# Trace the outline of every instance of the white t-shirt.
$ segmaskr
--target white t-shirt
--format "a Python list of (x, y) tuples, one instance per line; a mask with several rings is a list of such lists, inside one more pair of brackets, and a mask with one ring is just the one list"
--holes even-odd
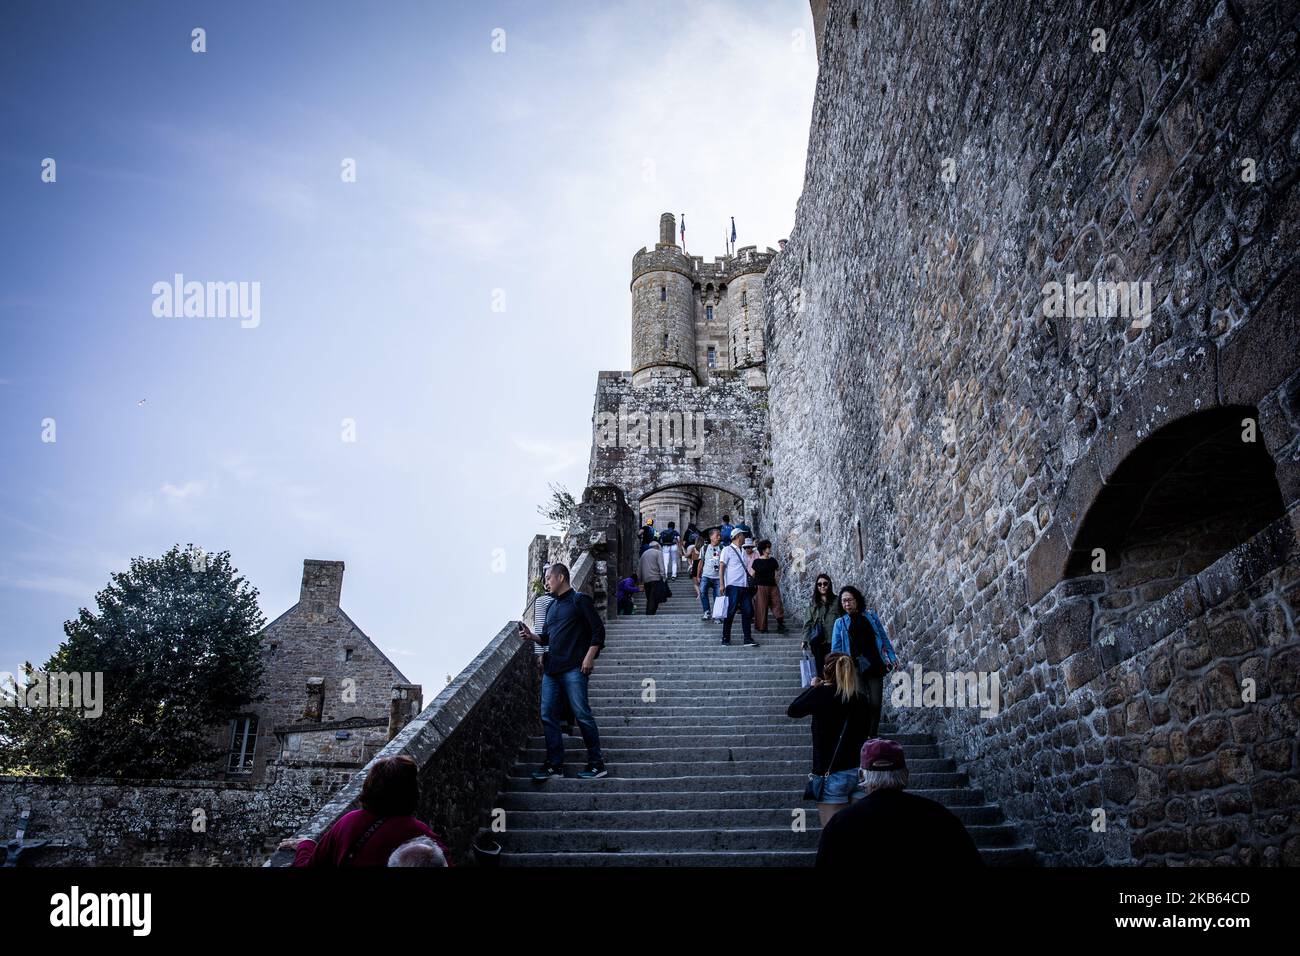
[(719, 546), (707, 545), (702, 554), (703, 563), (701, 573), (701, 577), (713, 578), (716, 579), (719, 575), (719, 563), (723, 547)]
[(724, 574), (723, 586), (748, 586), (748, 574), (743, 552), (733, 545), (729, 545), (723, 551), (722, 559)]

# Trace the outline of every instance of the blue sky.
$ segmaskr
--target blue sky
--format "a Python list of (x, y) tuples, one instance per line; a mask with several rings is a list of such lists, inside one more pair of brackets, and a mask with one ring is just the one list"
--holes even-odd
[[(720, 255), (724, 226), (734, 214), (741, 245), (773, 246), (790, 231), (802, 176), (817, 64), (806, 2), (718, 3), (4, 3), (0, 17), (0, 671), (47, 658), (62, 637), (61, 625), (135, 555), (158, 555), (176, 542), (230, 552), (271, 620), (296, 601), (304, 557), (346, 561), (343, 608), (431, 698), (520, 609), (527, 542), (546, 527), (535, 511), (553, 480), (579, 493), (585, 483), (595, 372), (629, 366), (631, 254), (655, 241), (660, 212), (687, 213), (689, 252)], [(257, 327), (233, 318), (155, 317), (153, 287), (178, 273), (195, 281), (260, 283)], [(206, 29), (207, 53), (191, 52), (193, 28)], [(356, 160), (356, 182), (342, 182), (343, 160)], [(56, 161), (56, 182), (41, 182), (46, 157)], [(42, 441), (43, 420), (54, 419), (56, 442)], [(493, 52), (493, 30), (504, 30), (505, 52)], [(355, 422), (355, 441), (343, 441), (343, 419)]]

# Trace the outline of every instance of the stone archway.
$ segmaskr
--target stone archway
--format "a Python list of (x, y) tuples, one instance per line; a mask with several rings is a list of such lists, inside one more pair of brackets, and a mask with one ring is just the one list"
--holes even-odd
[(642, 493), (636, 498), (639, 522), (643, 524), (651, 518), (658, 528), (666, 527), (668, 521), (674, 521), (677, 528), (683, 530), (692, 522), (702, 530), (721, 523), (725, 514), (738, 521), (742, 515), (752, 523), (752, 518), (746, 510), (747, 500), (743, 493), (720, 482), (700, 481), (659, 486)]

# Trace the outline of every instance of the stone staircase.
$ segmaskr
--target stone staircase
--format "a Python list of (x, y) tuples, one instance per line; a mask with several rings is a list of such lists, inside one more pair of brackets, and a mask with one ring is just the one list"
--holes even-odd
[[(587, 760), (580, 735), (566, 738), (565, 777), (535, 784), (528, 775), (545, 760), (544, 738), (530, 738), (495, 805), (505, 810), (505, 832), (482, 835), (500, 842), (502, 866), (805, 866), (813, 863), (820, 831), (816, 805), (801, 799), (811, 759), (810, 721), (787, 718), (785, 709), (799, 692), (799, 633), (756, 635), (760, 648), (741, 647), (740, 622), (735, 622), (732, 647), (720, 646), (721, 623), (704, 623), (690, 581), (680, 578), (670, 583), (674, 596), (652, 616), (644, 616), (641, 600), (634, 616), (613, 618), (588, 691), (610, 775), (593, 781), (575, 777)], [(911, 791), (946, 804), (962, 819), (989, 865), (1033, 865), (1033, 852), (1010, 825), (926, 735), (892, 733), (887, 702), (881, 733), (903, 744), (911, 774)], [(646, 678), (654, 679), (655, 701), (643, 700)], [(803, 833), (792, 827), (797, 809), (805, 810)]]

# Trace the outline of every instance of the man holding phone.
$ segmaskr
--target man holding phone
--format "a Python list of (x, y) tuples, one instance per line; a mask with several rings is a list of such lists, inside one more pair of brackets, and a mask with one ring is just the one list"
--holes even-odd
[(534, 781), (543, 782), (554, 776), (562, 776), (565, 753), (559, 713), (561, 700), (567, 699), (579, 726), (588, 754), (588, 766), (577, 774), (582, 779), (605, 777), (607, 773), (600, 747), (598, 730), (588, 700), (588, 679), (594, 668), (594, 662), (605, 642), (605, 628), (591, 598), (571, 588), (569, 570), (565, 564), (553, 563), (546, 572), (546, 584), (554, 600), (547, 609), (542, 636), (535, 634), (521, 621), (518, 626), (519, 637), (547, 646), (548, 652), (542, 678), (541, 711), (547, 746), (546, 763), (531, 775)]

